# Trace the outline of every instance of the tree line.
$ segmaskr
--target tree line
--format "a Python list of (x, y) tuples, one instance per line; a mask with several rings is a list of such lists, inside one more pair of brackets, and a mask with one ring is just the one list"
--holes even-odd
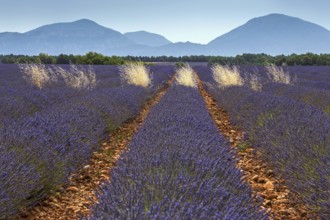
[(155, 57), (153, 56), (149, 57), (145, 56), (135, 57), (126, 57), (125, 59), (133, 60), (137, 61), (137, 60), (145, 62), (207, 62), (210, 64), (214, 64), (216, 63), (226, 65), (259, 65), (263, 66), (272, 64), (280, 66), (309, 65), (316, 65), (320, 66), (325, 65), (330, 65), (330, 54), (312, 54), (314, 53), (299, 54), (283, 55), (273, 56), (261, 53), (263, 54), (244, 54), (231, 57), (227, 56), (203, 56), (205, 55), (197, 56), (183, 56), (179, 57), (167, 56), (161, 56)]
[(50, 55), (43, 53), (39, 53), (41, 54), (33, 56), (21, 55), (0, 55), (0, 62), (8, 64), (19, 63), (26, 63), (49, 64), (71, 64), (69, 63), (78, 64), (103, 65), (120, 65), (125, 63), (125, 59), (121, 57), (117, 56), (105, 56), (101, 54), (93, 52), (89, 52), (84, 55), (77, 55), (69, 54), (71, 55), (61, 54), (56, 56), (54, 55)]
[(35, 56), (19, 55), (0, 55), (0, 63), (29, 63), (52, 64), (67, 64), (71, 63), (76, 64), (110, 65), (120, 65), (131, 61), (154, 62), (207, 62), (210, 64), (219, 63), (217, 64), (238, 65), (268, 65), (270, 64), (287, 66), (300, 65), (330, 65), (330, 54), (312, 54), (314, 53), (283, 55), (273, 56), (265, 54), (244, 54), (231, 57), (227, 56), (207, 56), (203, 55), (197, 56), (182, 56), (178, 57), (170, 56), (125, 56), (121, 57), (117, 56), (107, 56), (94, 52), (90, 52), (83, 55), (71, 55), (61, 54), (56, 56), (43, 53)]

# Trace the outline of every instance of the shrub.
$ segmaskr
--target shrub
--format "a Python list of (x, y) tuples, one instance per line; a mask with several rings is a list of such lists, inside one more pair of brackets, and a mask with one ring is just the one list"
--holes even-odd
[(175, 65), (177, 68), (181, 68), (186, 66), (187, 64), (183, 62), (176, 62)]

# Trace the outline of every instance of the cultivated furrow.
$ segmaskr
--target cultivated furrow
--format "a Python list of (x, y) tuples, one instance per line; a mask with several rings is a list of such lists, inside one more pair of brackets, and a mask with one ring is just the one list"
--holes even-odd
[(228, 144), (218, 130), (212, 119), (198, 90), (196, 82), (192, 74), (192, 70), (188, 68), (181, 71), (181, 75), (177, 73), (176, 80), (158, 104), (154, 106), (144, 123), (131, 141), (127, 150), (121, 154), (116, 166), (111, 172), (111, 182), (102, 186), (102, 191), (99, 195), (99, 203), (95, 206), (89, 219), (236, 219), (268, 219), (265, 214), (253, 200), (251, 191), (247, 183), (241, 181), (242, 176), (240, 171), (235, 167), (236, 162)]
[(317, 219), (310, 209), (300, 201), (298, 195), (290, 191), (285, 184), (285, 180), (276, 175), (270, 165), (261, 160), (259, 151), (258, 153), (251, 145), (244, 145), (243, 140), (243, 131), (231, 124), (231, 121), (229, 115), (225, 110), (218, 106), (215, 99), (204, 90), (202, 82), (198, 79), (200, 91), (204, 98), (204, 100), (213, 119), (221, 133), (230, 140), (231, 146), (236, 149), (237, 167), (244, 172), (243, 179), (251, 186), (256, 202), (262, 203), (262, 209), (267, 210), (271, 219), (293, 219), (297, 220), (304, 219)]
[(137, 117), (126, 122), (112, 133), (111, 132), (109, 141), (103, 143), (101, 149), (97, 152), (93, 153), (91, 161), (78, 172), (70, 176), (70, 181), (68, 187), (59, 189), (59, 190), (35, 208), (20, 215), (17, 219), (78, 219), (83, 216), (90, 214), (90, 207), (98, 201), (96, 195), (99, 188), (102, 183), (107, 183), (113, 177), (109, 176), (109, 172), (116, 164), (120, 154), (125, 149), (135, 133), (142, 124), (149, 113), (150, 109), (160, 100), (173, 80), (173, 78), (167, 82), (166, 86), (159, 91), (150, 99), (146, 101)]

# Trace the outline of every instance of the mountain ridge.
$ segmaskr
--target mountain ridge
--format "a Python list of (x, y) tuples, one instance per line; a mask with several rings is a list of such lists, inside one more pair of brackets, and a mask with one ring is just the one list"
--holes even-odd
[(133, 32), (127, 32), (123, 34), (129, 39), (134, 41), (138, 44), (154, 47), (163, 46), (172, 43), (172, 42), (167, 39), (163, 36), (158, 34), (145, 31), (137, 31)]
[(232, 56), (244, 53), (264, 53), (272, 55), (287, 54), (295, 53), (300, 54), (308, 52), (317, 53), (330, 53), (330, 31), (321, 26), (302, 19), (281, 14), (271, 14), (254, 18), (224, 34), (214, 39), (207, 44), (200, 44), (188, 42), (171, 42), (163, 36), (158, 34), (145, 31), (140, 31), (121, 33), (113, 29), (100, 25), (92, 20), (82, 19), (71, 22), (66, 22), (44, 25), (24, 33), (12, 32), (6, 32), (0, 33), (0, 54), (18, 54), (35, 55), (41, 53), (47, 53), (53, 55), (62, 54), (84, 54), (90, 51), (101, 53), (108, 55), (115, 55), (124, 56), (128, 55), (139, 56), (160, 56), (209, 55)]
[(213, 40), (207, 44), (207, 45), (213, 53), (217, 53), (220, 51), (227, 55), (233, 55), (241, 53), (265, 53), (273, 55), (281, 54), (300, 53), (313, 52), (315, 53), (330, 52), (330, 46), (326, 46), (330, 43), (330, 31), (319, 25), (297, 18), (281, 14), (269, 14), (269, 15), (253, 18), (244, 24)]

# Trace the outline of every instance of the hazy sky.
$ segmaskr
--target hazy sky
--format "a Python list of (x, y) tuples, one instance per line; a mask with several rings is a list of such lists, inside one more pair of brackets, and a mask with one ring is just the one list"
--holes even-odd
[(304, 19), (318, 24), (330, 30), (330, 0), (0, 0), (0, 32), (10, 31), (23, 32), (33, 29), (42, 25), (60, 22), (66, 22), (73, 21), (84, 18), (90, 19), (104, 26), (114, 29), (123, 33), (131, 31), (144, 30), (151, 32), (158, 33), (163, 35), (173, 42), (182, 41), (189, 41), (197, 43), (206, 43), (240, 25), (252, 18), (274, 13), (280, 13)]

